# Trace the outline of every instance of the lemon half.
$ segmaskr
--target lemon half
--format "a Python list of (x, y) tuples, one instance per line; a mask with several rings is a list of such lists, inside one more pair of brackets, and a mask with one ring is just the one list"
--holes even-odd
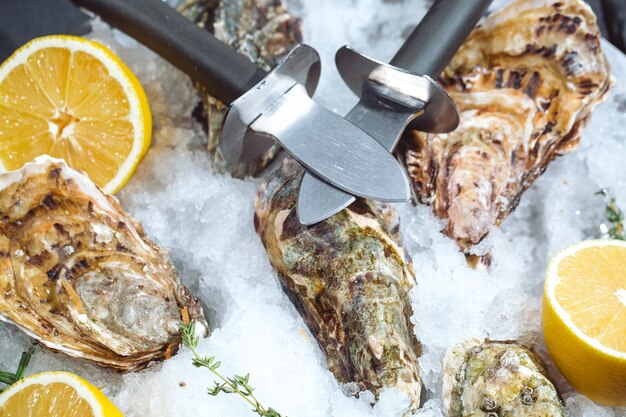
[(123, 62), (107, 48), (96, 42), (78, 37), (62, 35), (54, 35), (34, 39), (20, 48), (0, 66), (0, 172), (18, 169), (43, 153), (63, 159), (73, 168), (86, 172), (92, 180), (106, 192), (115, 193), (129, 180), (150, 145), (152, 124), (150, 109), (145, 93), (138, 80)]
[(613, 406), (626, 406), (626, 242), (614, 240), (592, 240), (581, 242), (562, 251), (551, 260), (548, 268), (543, 301), (543, 321), (544, 333), (549, 353), (561, 372), (574, 388), (598, 403)]

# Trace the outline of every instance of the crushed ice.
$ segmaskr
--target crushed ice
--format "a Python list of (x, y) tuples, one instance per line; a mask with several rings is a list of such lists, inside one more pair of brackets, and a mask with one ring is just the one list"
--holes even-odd
[[(187, 77), (132, 40), (96, 21), (93, 37), (110, 46), (133, 69), (145, 87), (155, 116), (153, 146), (131, 181), (119, 195), (122, 205), (143, 223), (149, 236), (169, 249), (182, 279), (204, 303), (214, 333), (201, 343), (199, 351), (222, 360), (224, 374), (251, 372), (251, 382), (262, 402), (290, 416), (307, 417), (398, 416), (407, 402), (398, 392), (386, 391), (374, 408), (370, 392), (348, 398), (330, 373), (316, 342), (281, 289), (252, 225), (253, 202), (258, 180), (239, 180), (215, 173), (207, 161), (203, 129), (190, 115), (200, 99)], [(601, 407), (573, 392), (548, 359), (540, 329), (540, 304), (545, 267), (552, 253), (575, 241), (600, 235), (604, 201), (593, 193), (603, 187), (613, 188), (619, 206), (626, 207), (626, 172), (622, 169), (626, 150), (626, 100), (626, 59), (610, 46), (604, 46), (619, 82), (614, 94), (595, 114), (577, 151), (556, 161), (525, 195), (515, 213), (476, 250), (494, 253), (491, 269), (470, 270), (455, 244), (439, 232), (445, 226), (425, 207), (399, 206), (407, 250), (413, 259), (418, 285), (412, 293), (416, 334), (425, 348), (420, 363), (428, 397), (418, 416), (441, 417), (441, 361), (448, 347), (471, 336), (521, 340), (536, 349), (547, 364), (565, 400), (570, 417), (625, 417), (626, 410)], [(164, 363), (155, 364), (143, 372), (121, 375), (60, 354), (37, 350), (28, 373), (62, 369), (80, 374), (104, 390), (128, 417), (155, 416), (212, 416), (251, 415), (249, 407), (233, 396), (209, 397), (205, 391), (213, 379), (207, 371), (192, 366), (189, 352), (184, 351)], [(304, 39), (320, 50), (325, 66), (318, 94), (322, 103), (344, 114), (354, 100), (332, 66), (334, 51), (345, 42), (379, 59), (388, 59), (425, 10), (425, 2), (404, 0), (320, 1), (288, 0), (291, 10), (305, 18)], [(11, 326), (0, 324), (0, 369), (13, 369), (31, 340)]]

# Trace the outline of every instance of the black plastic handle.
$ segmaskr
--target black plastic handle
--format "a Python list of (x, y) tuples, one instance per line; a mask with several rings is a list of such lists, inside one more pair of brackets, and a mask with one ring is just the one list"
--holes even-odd
[(131, 36), (163, 57), (175, 66), (203, 85), (211, 95), (229, 104), (264, 78), (267, 73), (244, 56), (238, 53), (181, 15), (162, 0), (71, 0), (77, 5), (98, 14), (103, 20)]
[(436, 80), (490, 5), (493, 0), (440, 0), (435, 2), (426, 15), (414, 30), (390, 62), (393, 65), (420, 74), (427, 74)]

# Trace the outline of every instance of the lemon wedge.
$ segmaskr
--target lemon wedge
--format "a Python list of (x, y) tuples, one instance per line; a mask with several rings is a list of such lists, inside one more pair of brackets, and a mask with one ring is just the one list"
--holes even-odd
[(561, 372), (574, 388), (598, 403), (613, 406), (626, 406), (626, 242), (614, 240), (592, 240), (578, 243), (562, 251), (553, 258), (548, 267), (543, 300), (543, 325), (545, 338), (550, 355)]
[(12, 385), (0, 395), (0, 415), (4, 417), (33, 417), (37, 416), (56, 417), (123, 417), (123, 415), (103, 393), (90, 383), (75, 375), (67, 372), (43, 372), (26, 377)]
[(152, 124), (150, 109), (145, 93), (138, 80), (122, 61), (103, 45), (83, 38), (63, 35), (54, 35), (34, 39), (20, 48), (0, 66), (0, 172), (18, 169), (39, 155), (46, 154), (63, 159), (75, 169), (86, 172), (92, 180), (106, 192), (113, 193), (119, 190), (130, 178), (150, 145)]

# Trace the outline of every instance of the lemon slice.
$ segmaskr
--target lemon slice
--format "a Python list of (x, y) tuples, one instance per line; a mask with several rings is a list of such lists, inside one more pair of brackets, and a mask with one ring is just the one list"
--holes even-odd
[(613, 240), (593, 240), (581, 242), (566, 249), (555, 256), (548, 266), (543, 302), (543, 323), (545, 339), (551, 356), (558, 368), (575, 389), (600, 404), (615, 406), (626, 406), (626, 242)]
[(86, 172), (93, 181), (107, 192), (113, 193), (119, 190), (130, 178), (150, 145), (152, 124), (149, 106), (145, 93), (137, 79), (118, 57), (100, 43), (74, 36), (57, 35), (36, 38), (20, 48), (0, 66), (0, 172), (17, 169), (43, 153), (63, 159), (73, 168)]
[(103, 393), (90, 383), (73, 374), (66, 372), (45, 372), (32, 375), (13, 384), (0, 395), (0, 415), (4, 417), (33, 417), (37, 416), (56, 417), (123, 417), (123, 415)]

